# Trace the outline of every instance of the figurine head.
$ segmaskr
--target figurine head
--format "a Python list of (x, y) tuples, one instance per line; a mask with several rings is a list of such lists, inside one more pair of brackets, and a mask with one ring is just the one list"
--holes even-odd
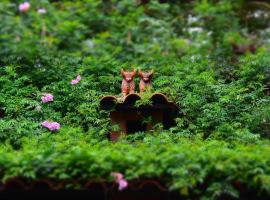
[(144, 72), (140, 70), (139, 71), (139, 75), (144, 82), (148, 82), (152, 80), (151, 79), (153, 75), (154, 71), (153, 70), (145, 72)]
[(134, 80), (134, 78), (136, 75), (136, 69), (135, 69), (132, 71), (130, 72), (129, 70), (128, 72), (123, 70), (124, 69), (121, 69), (121, 73), (123, 77), (127, 82), (132, 82), (130, 81)]

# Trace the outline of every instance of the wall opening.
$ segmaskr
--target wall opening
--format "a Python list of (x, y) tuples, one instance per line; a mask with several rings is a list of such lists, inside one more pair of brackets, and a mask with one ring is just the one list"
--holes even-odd
[(142, 132), (146, 131), (146, 124), (144, 123), (140, 120), (127, 120), (126, 123), (126, 129), (128, 134), (130, 134), (138, 132)]

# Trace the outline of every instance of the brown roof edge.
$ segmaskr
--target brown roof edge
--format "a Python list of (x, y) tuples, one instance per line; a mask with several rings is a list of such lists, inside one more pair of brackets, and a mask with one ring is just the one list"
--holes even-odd
[[(0, 192), (1, 192), (8, 189), (18, 189), (29, 190), (42, 187), (50, 189), (56, 191), (63, 189), (67, 189), (67, 186), (70, 185), (76, 186), (80, 185), (82, 187), (79, 187), (81, 190), (90, 189), (93, 187), (99, 186), (102, 190), (106, 191), (111, 190), (118, 187), (116, 183), (103, 180), (97, 181), (85, 181), (83, 182), (74, 180), (64, 181), (55, 181), (48, 179), (43, 179), (32, 181), (19, 178), (12, 178), (14, 179), (10, 179), (0, 186)], [(128, 181), (128, 188), (132, 190), (140, 190), (147, 187), (154, 187), (161, 191), (168, 191), (168, 188), (163, 184), (160, 181), (152, 179), (147, 179), (143, 180), (138, 180)]]
[[(136, 101), (141, 99), (141, 98), (140, 94), (136, 93), (132, 93), (134, 94), (130, 94), (124, 97), (116, 97), (111, 95), (102, 97), (100, 101), (101, 108), (105, 109), (109, 109), (113, 108), (116, 104), (119, 104), (134, 105)], [(165, 94), (159, 93), (153, 93), (151, 97), (149, 98), (154, 102), (156, 102), (162, 104), (170, 104), (174, 102), (170, 101), (169, 101), (168, 97)]]

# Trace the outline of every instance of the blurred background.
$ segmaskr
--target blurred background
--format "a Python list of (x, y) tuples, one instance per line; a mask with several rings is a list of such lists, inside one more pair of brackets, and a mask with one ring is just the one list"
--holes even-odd
[(118, 1), (110, 0), (94, 1), (90, 0), (70, 1), (42, 0), (32, 1), (29, 10), (19, 11), (19, 5), (25, 1), (13, 0), (2, 0), (0, 5), (1, 17), (0, 31), (1, 59), (1, 64), (21, 62), (34, 65), (42, 64), (49, 55), (64, 55), (90, 58), (112, 57), (121, 61), (134, 60), (153, 60), (159, 57), (180, 57), (186, 55), (201, 55), (216, 59), (220, 58), (228, 60), (235, 54), (242, 54), (259, 50), (265, 50), (269, 45), (269, 17), (270, 3), (266, 0), (167, 0), (128, 0)]

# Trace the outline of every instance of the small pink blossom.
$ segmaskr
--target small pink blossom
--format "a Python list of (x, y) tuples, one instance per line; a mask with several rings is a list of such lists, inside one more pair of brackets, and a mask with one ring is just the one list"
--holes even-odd
[(45, 14), (47, 12), (46, 9), (42, 8), (41, 8), (36, 11), (40, 14)]
[(42, 121), (42, 126), (47, 127), (51, 124), (49, 123), (51, 122), (45, 121), (43, 123)]
[(30, 8), (30, 3), (28, 2), (24, 2), (25, 3), (21, 3), (19, 6), (19, 11), (22, 12), (27, 12)]
[(75, 79), (71, 81), (71, 84), (74, 85), (78, 83), (79, 81)]
[(53, 122), (45, 121), (41, 123), (42, 126), (47, 128), (51, 131), (59, 130), (61, 126), (60, 125), (58, 122)]
[(127, 189), (128, 183), (125, 179), (122, 179), (118, 182), (119, 186), (118, 188), (120, 191), (125, 189), (126, 187)]
[(122, 174), (118, 172), (112, 172), (111, 175), (114, 179), (115, 182), (118, 183), (119, 187), (118, 188), (120, 191), (123, 190), (128, 187), (128, 183), (124, 178), (123, 174)]
[(45, 93), (41, 98), (41, 99), (43, 103), (50, 102), (54, 100), (54, 96), (53, 95), (49, 93)]
[(81, 80), (81, 76), (79, 75), (75, 78), (77, 79), (73, 79), (71, 82), (72, 85), (78, 84)]
[(80, 81), (81, 80), (81, 76), (79, 74), (76, 78), (76, 80)]
[(111, 175), (114, 179), (117, 183), (118, 182), (122, 179), (124, 178), (123, 174), (122, 174), (118, 172), (112, 172)]

